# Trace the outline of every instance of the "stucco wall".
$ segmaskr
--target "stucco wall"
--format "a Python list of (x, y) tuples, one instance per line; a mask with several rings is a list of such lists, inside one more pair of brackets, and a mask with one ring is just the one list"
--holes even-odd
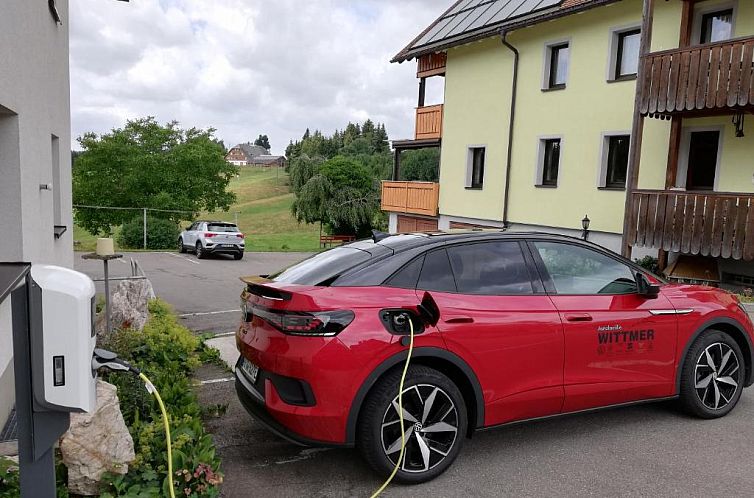
[[(25, 261), (54, 264), (71, 267), (73, 263), (71, 197), (69, 71), (68, 44), (68, 0), (57, 0), (56, 4), (63, 21), (62, 26), (55, 23), (45, 1), (4, 0), (0, 17), (0, 234), (0, 261)], [(6, 354), (0, 354), (0, 426), (4, 421), (12, 403), (12, 390), (7, 388), (13, 377), (7, 372), (12, 366), (8, 352), (12, 350), (9, 324), (10, 308), (8, 302), (0, 310), (0, 350)], [(57, 223), (68, 226), (68, 230), (61, 239), (55, 241), (53, 227)], [(61, 207), (58, 223), (54, 219), (54, 202), (57, 197)], [(53, 158), (53, 136), (58, 137), (57, 162)], [(40, 189), (40, 184), (51, 184), (58, 192)], [(54, 181), (53, 166), (59, 164), (58, 182)]]
[[(504, 47), (498, 37), (451, 50), (448, 54), (440, 175), (441, 188), (439, 209), (441, 214), (482, 218), (493, 220), (502, 220), (504, 186), (512, 76), (512, 54)], [(484, 185), (482, 190), (465, 189), (468, 146), (486, 146)]]

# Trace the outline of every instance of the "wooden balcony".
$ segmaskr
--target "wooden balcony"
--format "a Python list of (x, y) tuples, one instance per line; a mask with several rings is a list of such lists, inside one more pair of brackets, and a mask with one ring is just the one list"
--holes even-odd
[(439, 192), (439, 183), (426, 182), (382, 181), (381, 209), (385, 211), (400, 213), (408, 213), (429, 216), (438, 216)]
[(441, 53), (435, 53), (422, 56), (418, 59), (417, 72), (417, 78), (424, 78), (443, 75), (445, 74), (447, 61), (447, 54), (443, 52)]
[(415, 140), (440, 139), (442, 136), (443, 116), (443, 104), (416, 108), (416, 121)]
[(671, 191), (635, 191), (633, 195), (634, 206), (630, 221), (628, 240), (631, 246), (651, 247), (686, 254), (727, 258), (750, 261), (754, 260), (754, 194)]
[(729, 114), (754, 109), (754, 36), (714, 43), (652, 53), (642, 58), (644, 80), (639, 81), (641, 105), (641, 113), (646, 116), (657, 116), (679, 114), (694, 116), (699, 115)]

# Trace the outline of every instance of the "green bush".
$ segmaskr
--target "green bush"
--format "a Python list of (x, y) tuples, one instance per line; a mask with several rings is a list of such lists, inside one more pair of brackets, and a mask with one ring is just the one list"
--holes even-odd
[(14, 498), (20, 495), (19, 469), (16, 463), (6, 458), (0, 457), (0, 498)]
[(650, 256), (646, 256), (641, 259), (635, 259), (635, 263), (647, 270), (655, 274), (659, 275), (660, 271), (658, 258)]
[[(159, 218), (147, 217), (147, 249), (154, 250), (173, 249), (176, 245), (180, 231), (178, 225), (172, 221)], [(119, 234), (117, 241), (121, 248), (130, 249), (138, 249), (143, 248), (144, 244), (143, 221), (143, 217), (137, 217), (123, 225)]]
[[(201, 420), (201, 409), (190, 383), (191, 374), (206, 353), (202, 344), (190, 331), (180, 325), (170, 307), (161, 301), (155, 300), (149, 304), (150, 319), (142, 332), (124, 330), (111, 335), (101, 347), (112, 350), (125, 360), (141, 369), (157, 388), (166, 406), (169, 416), (172, 441), (174, 477), (177, 495), (181, 496), (213, 498), (219, 495), (219, 485), (222, 481), (222, 475), (219, 471), (220, 465), (211, 437), (204, 431)], [(117, 386), (121, 409), (134, 441), (136, 458), (129, 466), (129, 472), (124, 476), (109, 476), (106, 480), (107, 488), (102, 497), (125, 497), (136, 498), (168, 495), (167, 464), (167, 452), (164, 429), (159, 406), (136, 377), (122, 374), (106, 374), (106, 380)]]

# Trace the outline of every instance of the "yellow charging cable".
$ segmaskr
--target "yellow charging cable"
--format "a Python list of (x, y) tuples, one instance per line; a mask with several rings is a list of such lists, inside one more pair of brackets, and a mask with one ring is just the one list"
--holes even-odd
[(395, 466), (391, 474), (379, 489), (375, 491), (371, 498), (376, 498), (387, 488), (394, 478), (398, 471), (404, 458), (406, 442), (405, 435), (405, 430), (403, 414), (403, 396), (404, 384), (412, 355), (414, 344), (414, 327), (410, 316), (408, 320), (410, 333), (410, 339), (407, 359), (404, 366), (399, 385), (398, 401), (399, 409), (399, 414), (401, 433), (401, 447), (399, 457)]
[(168, 474), (170, 495), (171, 498), (175, 498), (174, 484), (173, 477), (171, 438), (170, 432), (169, 421), (163, 401), (158, 391), (144, 373), (139, 373), (139, 376), (143, 381), (147, 390), (150, 394), (153, 394), (158, 402), (162, 415), (166, 435), (167, 451)]

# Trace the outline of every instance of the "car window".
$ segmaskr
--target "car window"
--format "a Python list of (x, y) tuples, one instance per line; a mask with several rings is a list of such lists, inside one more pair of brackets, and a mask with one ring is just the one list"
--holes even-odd
[(425, 257), (422, 255), (403, 267), (386, 281), (385, 285), (391, 287), (407, 289), (414, 289), (417, 287), (418, 281), (424, 261)]
[(458, 291), (464, 294), (489, 295), (522, 295), (533, 294), (533, 289), (529, 272), (519, 244), (514, 241), (505, 242), (499, 241), (492, 241), (451, 247), (447, 249)]
[(626, 294), (638, 292), (634, 274), (628, 266), (610, 257), (590, 249), (569, 244), (546, 242), (534, 242), (535, 247), (541, 258), (558, 294), (572, 295), (617, 294)]
[(370, 253), (361, 250), (344, 247), (337, 247), (316, 255), (284, 270), (270, 277), (275, 282), (303, 285), (317, 286), (332, 280), (346, 271), (370, 259)]
[(450, 265), (446, 251), (443, 249), (428, 253), (425, 258), (417, 288), (423, 290), (443, 292), (457, 292), (456, 285)]
[(232, 224), (208, 224), (208, 231), (213, 232), (221, 232), (234, 233), (238, 232), (237, 226)]

